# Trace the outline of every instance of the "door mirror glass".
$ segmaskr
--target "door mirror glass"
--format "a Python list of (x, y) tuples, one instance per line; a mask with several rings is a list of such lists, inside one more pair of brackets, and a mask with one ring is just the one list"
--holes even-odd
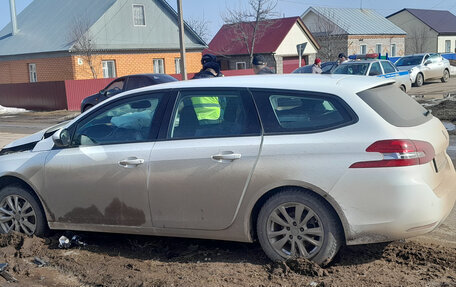
[(67, 129), (60, 129), (53, 134), (52, 139), (56, 147), (67, 147), (69, 146), (71, 141), (70, 136), (70, 135)]

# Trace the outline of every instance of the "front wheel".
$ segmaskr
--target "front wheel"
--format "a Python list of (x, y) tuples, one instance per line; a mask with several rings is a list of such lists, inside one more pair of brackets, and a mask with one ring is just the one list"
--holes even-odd
[(404, 85), (401, 85), (400, 87), (401, 91), (406, 92), (406, 89)]
[(449, 80), (450, 76), (450, 74), (448, 70), (446, 68), (443, 73), (443, 77), (441, 78), (441, 82), (445, 83), (446, 82)]
[(41, 236), (46, 234), (47, 229), (44, 214), (38, 202), (33, 195), (23, 188), (18, 186), (7, 186), (0, 190), (0, 232), (5, 233), (13, 231), (20, 232), (30, 236), (33, 235)]
[(257, 232), (259, 241), (264, 251), (269, 258), (274, 261), (282, 261), (290, 258), (303, 257), (321, 265), (327, 265), (334, 257), (342, 244), (343, 239), (342, 230), (338, 222), (337, 217), (327, 203), (316, 195), (310, 192), (296, 189), (290, 189), (281, 192), (273, 196), (263, 205), (258, 216), (257, 227)]
[(418, 73), (416, 77), (415, 84), (417, 87), (421, 87), (423, 85), (424, 81), (424, 79), (423, 74), (419, 73)]

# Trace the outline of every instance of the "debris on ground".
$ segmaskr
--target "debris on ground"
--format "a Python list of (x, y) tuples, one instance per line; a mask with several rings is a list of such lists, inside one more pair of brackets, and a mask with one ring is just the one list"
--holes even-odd
[(69, 239), (65, 236), (62, 235), (59, 239), (59, 243), (58, 247), (62, 249), (67, 249), (71, 247), (71, 243)]
[(17, 282), (17, 279), (15, 278), (10, 274), (6, 271), (7, 266), (8, 268), (8, 263), (0, 263), (0, 276), (2, 277), (9, 282)]
[(38, 267), (42, 267), (46, 265), (47, 263), (43, 260), (41, 258), (35, 257), (34, 258), (32, 262), (38, 266)]

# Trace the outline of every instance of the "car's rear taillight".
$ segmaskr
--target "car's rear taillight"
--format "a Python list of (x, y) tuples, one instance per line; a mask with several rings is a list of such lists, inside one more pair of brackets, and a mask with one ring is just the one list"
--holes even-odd
[(411, 140), (396, 139), (392, 140), (384, 140), (375, 142), (366, 149), (367, 152), (375, 152), (383, 154), (383, 160), (370, 161), (358, 162), (351, 165), (350, 168), (367, 168), (390, 167), (408, 166), (426, 164), (434, 159), (435, 153), (433, 146), (427, 142), (416, 140)]

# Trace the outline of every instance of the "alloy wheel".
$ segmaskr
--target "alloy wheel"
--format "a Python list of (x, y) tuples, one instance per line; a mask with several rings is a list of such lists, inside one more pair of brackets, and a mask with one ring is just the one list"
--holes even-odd
[(272, 211), (268, 218), (267, 225), (267, 235), (269, 242), (275, 251), (285, 258), (303, 257), (307, 258), (311, 258), (319, 252), (323, 244), (324, 236), (324, 229), (320, 219), (316, 213), (309, 207), (301, 203), (292, 202), (294, 203), (286, 203), (279, 206)]
[(37, 220), (35, 211), (32, 206), (27, 200), (22, 197), (18, 195), (10, 195), (5, 197), (0, 204), (0, 225), (3, 231), (7, 233), (11, 231), (21, 232), (31, 236), (35, 233)]

